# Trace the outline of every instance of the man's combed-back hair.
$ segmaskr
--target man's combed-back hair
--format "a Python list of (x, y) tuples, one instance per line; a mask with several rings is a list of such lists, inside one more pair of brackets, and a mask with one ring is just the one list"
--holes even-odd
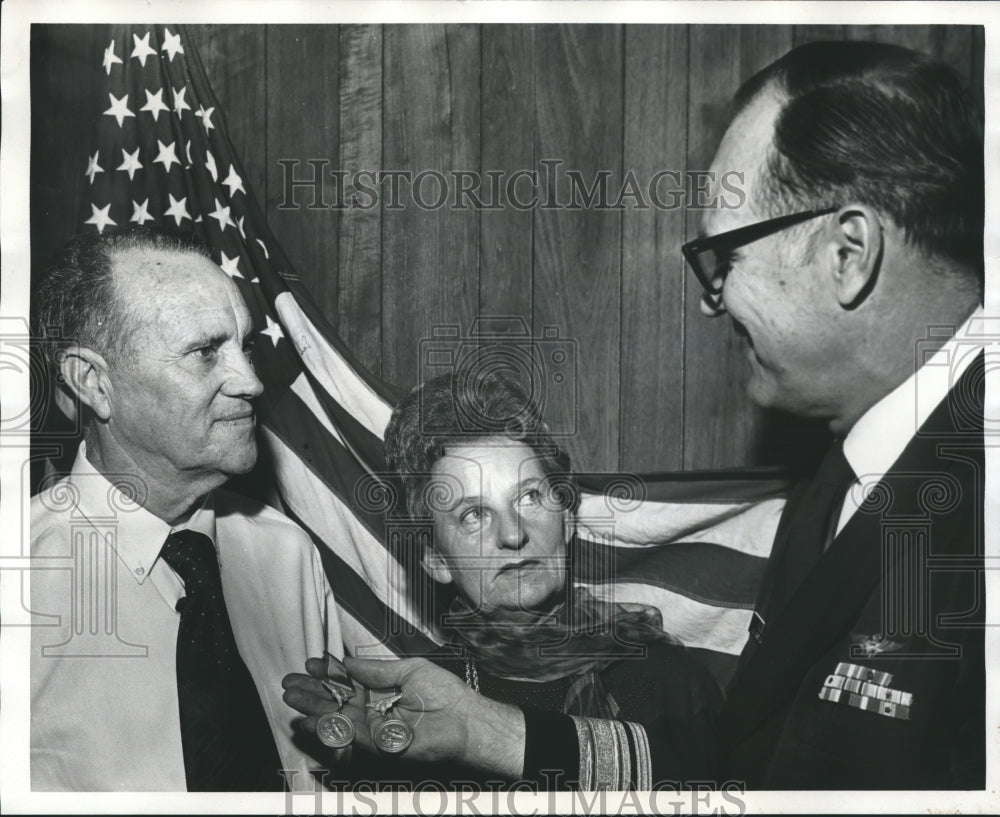
[(120, 361), (135, 325), (131, 308), (118, 297), (114, 283), (113, 261), (118, 254), (134, 250), (195, 253), (207, 257), (206, 250), (193, 239), (168, 234), (146, 227), (133, 227), (81, 234), (70, 240), (55, 257), (32, 293), (32, 334), (42, 342), (45, 355), (51, 366), (57, 367), (60, 350), (73, 343), (96, 350), (111, 362)]
[(570, 475), (571, 465), (569, 454), (555, 442), (537, 407), (514, 377), (506, 373), (490, 370), (463, 376), (447, 374), (436, 377), (415, 388), (394, 410), (384, 436), (384, 446), (387, 465), (401, 476), (409, 515), (423, 519), (429, 516), (425, 495), (432, 467), (446, 452), (449, 445), (472, 444), (489, 438), (504, 438), (528, 445), (536, 454), (544, 472), (552, 479), (557, 502), (574, 511), (578, 503), (577, 491)]
[(747, 81), (734, 98), (740, 111), (766, 87), (775, 87), (784, 99), (763, 181), (772, 214), (859, 202), (870, 206), (896, 221), (911, 245), (970, 267), (983, 279), (984, 176), (982, 120), (976, 103), (950, 67), (902, 47), (868, 42), (817, 42), (798, 47)]

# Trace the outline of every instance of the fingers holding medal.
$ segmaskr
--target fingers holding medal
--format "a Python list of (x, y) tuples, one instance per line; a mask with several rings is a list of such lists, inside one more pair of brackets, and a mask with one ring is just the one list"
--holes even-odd
[(297, 728), (313, 733), (324, 746), (339, 750), (356, 743), (366, 750), (376, 749), (387, 754), (402, 754), (414, 741), (414, 729), (393, 710), (403, 697), (400, 687), (366, 689), (351, 678), (345, 665), (328, 653), (323, 658), (309, 658), (306, 663), (307, 675), (296, 673), (287, 675), (283, 680), (285, 702), (306, 716), (296, 723)]

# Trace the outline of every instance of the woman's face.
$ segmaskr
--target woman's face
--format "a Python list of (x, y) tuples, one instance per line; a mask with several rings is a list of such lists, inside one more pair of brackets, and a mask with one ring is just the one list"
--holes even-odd
[(453, 583), (469, 605), (486, 615), (514, 621), (528, 617), (563, 589), (566, 577), (566, 549), (570, 528), (570, 514), (559, 505), (549, 486), (540, 459), (529, 446), (500, 437), (447, 447), (446, 454), (432, 466), (428, 497), (434, 524), (434, 540), (424, 559), (424, 568), (436, 581)]

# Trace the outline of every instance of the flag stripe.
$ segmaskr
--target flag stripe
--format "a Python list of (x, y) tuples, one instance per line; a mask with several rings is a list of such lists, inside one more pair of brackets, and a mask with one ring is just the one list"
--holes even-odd
[[(322, 550), (335, 553), (343, 566), (363, 579), (366, 586), (394, 616), (401, 617), (417, 626), (421, 618), (411, 608), (403, 567), (388, 551), (382, 541), (372, 535), (349, 510), (335, 493), (327, 488), (320, 477), (274, 434), (270, 441), (286, 510), (302, 521)], [(355, 592), (358, 586), (347, 575), (336, 574), (338, 584), (350, 585), (349, 592)]]
[(379, 495), (369, 496), (375, 481), (352, 454), (324, 431), (323, 424), (316, 419), (309, 407), (295, 392), (287, 390), (275, 404), (278, 410), (270, 412), (263, 425), (275, 432), (295, 454), (299, 459), (308, 464), (315, 479), (320, 480), (350, 511), (376, 540), (384, 540), (384, 503), (379, 501)]
[(673, 543), (641, 549), (621, 549), (585, 540), (578, 540), (577, 562), (582, 566), (575, 575), (589, 583), (641, 582), (677, 593), (709, 606), (752, 608), (766, 559), (733, 552), (727, 548), (706, 542), (692, 543)]
[[(371, 646), (375, 653), (424, 651), (436, 644), (433, 623), (406, 587), (413, 554), (400, 549), (421, 547), (396, 521), (386, 524), (387, 494), (395, 484), (378, 481), (385, 468), (380, 438), (400, 392), (364, 370), (296, 280), (297, 275), (272, 233), (228, 135), (225, 118), (187, 29), (170, 26), (109, 26), (109, 49), (122, 57), (93, 67), (107, 82), (111, 110), (133, 114), (95, 112), (95, 132), (80, 219), (82, 230), (139, 223), (195, 234), (207, 245), (214, 260), (239, 288), (255, 322), (254, 364), (266, 390), (258, 405), (262, 426), (262, 451), (269, 451), (282, 504), (312, 534), (341, 609), (348, 653)], [(598, 592), (649, 603), (662, 611), (666, 629), (701, 652), (719, 678), (730, 671), (746, 631), (746, 617), (783, 502), (778, 496), (785, 487), (773, 472), (648, 475), (583, 474), (579, 551), (571, 562)], [(148, 38), (157, 55), (142, 62), (128, 54), (134, 35)], [(178, 31), (185, 50), (167, 55), (163, 46), (167, 31)], [(159, 93), (166, 108), (156, 111), (144, 100)]]
[(339, 351), (320, 334), (304, 313), (289, 291), (278, 296), (275, 300), (276, 311), (294, 340), (306, 367), (333, 399), (350, 415), (380, 440), (391, 415), (391, 407), (379, 397), (366, 381), (360, 377), (341, 355)]
[[(396, 614), (392, 609), (381, 603), (371, 588), (366, 586), (363, 579), (341, 560), (331, 548), (320, 548), (320, 555), (327, 575), (338, 575), (343, 591), (337, 601), (339, 607), (348, 612), (357, 624), (361, 625), (363, 632), (355, 634), (356, 641), (352, 645), (352, 653), (362, 650), (371, 650), (381, 644), (392, 654), (420, 655), (433, 651), (436, 646), (434, 642), (410, 623)], [(299, 517), (291, 509), (285, 508), (285, 513), (315, 538), (317, 534)]]
[(666, 631), (687, 646), (702, 648), (738, 656), (747, 640), (752, 609), (709, 605), (692, 599), (686, 595), (645, 583), (631, 583), (623, 582), (589, 584), (581, 582), (596, 598), (619, 603), (631, 603), (648, 605), (660, 610)]

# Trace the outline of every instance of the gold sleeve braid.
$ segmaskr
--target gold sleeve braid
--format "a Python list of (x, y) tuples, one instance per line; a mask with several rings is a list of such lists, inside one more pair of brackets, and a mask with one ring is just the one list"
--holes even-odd
[(579, 786), (581, 790), (597, 790), (601, 789), (619, 791), (630, 789), (644, 791), (650, 789), (652, 781), (651, 760), (647, 736), (643, 726), (633, 723), (572, 716), (576, 728), (579, 744), (580, 765), (579, 770)]

